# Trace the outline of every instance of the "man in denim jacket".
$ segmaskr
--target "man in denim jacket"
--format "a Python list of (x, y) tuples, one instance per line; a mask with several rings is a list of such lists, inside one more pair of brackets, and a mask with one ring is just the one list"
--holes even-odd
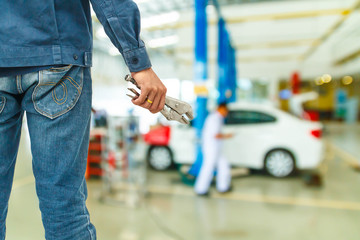
[[(21, 130), (22, 118), (26, 110), (33, 158), (33, 170), (36, 181), (36, 189), (39, 200), (46, 240), (69, 240), (96, 239), (96, 231), (90, 221), (85, 202), (87, 195), (86, 185), (84, 177), (89, 137), (89, 129), (91, 106), (91, 80), (90, 71), (92, 55), (92, 30), (89, 0), (13, 0), (0, 2), (0, 178), (0, 240), (5, 240), (5, 224)], [(144, 45), (139, 36), (140, 30), (140, 16), (136, 4), (131, 0), (90, 0), (94, 10), (112, 42), (121, 53), (132, 75), (141, 87), (142, 93), (133, 103), (149, 110), (154, 114), (164, 107), (166, 88), (151, 68), (151, 64)]]

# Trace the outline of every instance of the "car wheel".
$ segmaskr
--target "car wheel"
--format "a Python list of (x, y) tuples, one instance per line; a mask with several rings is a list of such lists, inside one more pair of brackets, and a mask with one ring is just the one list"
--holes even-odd
[(171, 150), (168, 147), (164, 146), (152, 146), (149, 150), (148, 152), (147, 159), (150, 167), (155, 170), (160, 171), (168, 170), (168, 169), (172, 168), (174, 164)]
[(280, 149), (270, 151), (266, 156), (265, 159), (265, 170), (271, 175), (275, 177), (280, 178), (286, 177), (292, 174), (295, 170), (295, 161), (293, 155), (288, 151)]

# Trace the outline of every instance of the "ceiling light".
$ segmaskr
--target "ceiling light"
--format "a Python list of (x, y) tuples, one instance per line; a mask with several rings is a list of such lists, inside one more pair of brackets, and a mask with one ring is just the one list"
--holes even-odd
[(173, 45), (177, 43), (179, 39), (177, 35), (172, 35), (170, 36), (164, 37), (150, 40), (147, 42), (147, 46), (149, 46), (151, 48), (157, 48), (166, 46)]
[(353, 82), (353, 78), (350, 76), (345, 76), (344, 78), (343, 76), (342, 83), (345, 85), (349, 85)]
[(315, 79), (315, 83), (316, 85), (320, 85), (324, 84), (324, 78), (323, 77), (319, 77)]
[(331, 82), (332, 78), (331, 75), (327, 74), (325, 74), (322, 76), (324, 83), (328, 83)]
[(146, 18), (143, 18), (141, 22), (142, 28), (143, 29), (151, 28), (152, 27), (167, 24), (175, 22), (179, 20), (180, 16), (179, 12), (175, 11), (172, 11), (172, 12), (161, 14)]

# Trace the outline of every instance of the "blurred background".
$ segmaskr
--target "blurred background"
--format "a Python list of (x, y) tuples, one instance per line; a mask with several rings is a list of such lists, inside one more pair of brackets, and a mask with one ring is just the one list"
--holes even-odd
[[(357, 239), (360, 235), (360, 192), (357, 187), (360, 177), (359, 118), (360, 70), (360, 0), (136, 0), (142, 16), (142, 37), (147, 47), (154, 69), (168, 89), (167, 95), (189, 103), (193, 107), (195, 119), (188, 125), (167, 121), (160, 113), (154, 115), (133, 105), (126, 95), (128, 87), (133, 86), (124, 80), (128, 70), (120, 54), (107, 37), (101, 25), (93, 12), (94, 55), (92, 72), (93, 82), (93, 119), (86, 177), (88, 181), (88, 207), (100, 240), (168, 240), (289, 239)], [(207, 115), (215, 109), (218, 102), (228, 102), (230, 111), (223, 129), (224, 133), (233, 133), (234, 137), (224, 142), (223, 152), (231, 164), (232, 192), (220, 195), (212, 185), (209, 196), (197, 196), (193, 189), (195, 175), (188, 172), (201, 166), (201, 130)], [(31, 169), (30, 142), (24, 126), (7, 223), (7, 239), (45, 239)]]

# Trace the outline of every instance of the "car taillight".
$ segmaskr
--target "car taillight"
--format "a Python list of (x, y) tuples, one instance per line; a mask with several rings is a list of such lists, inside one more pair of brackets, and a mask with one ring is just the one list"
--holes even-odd
[(318, 129), (319, 130), (313, 130), (311, 131), (311, 135), (312, 135), (317, 138), (321, 138), (322, 134), (322, 130)]

